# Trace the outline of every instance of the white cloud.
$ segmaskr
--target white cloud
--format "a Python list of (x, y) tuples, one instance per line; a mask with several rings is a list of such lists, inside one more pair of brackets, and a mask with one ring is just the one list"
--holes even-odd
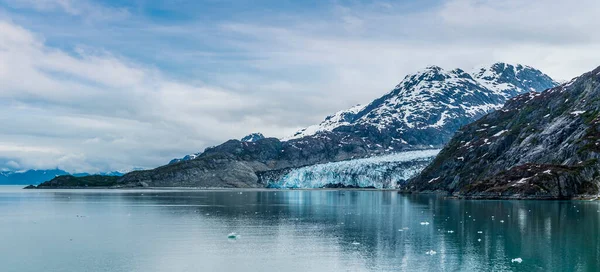
[[(173, 157), (199, 151), (208, 146), (255, 131), (274, 136), (284, 136), (297, 128), (317, 122), (332, 112), (377, 98), (398, 83), (405, 75), (430, 64), (449, 68), (460, 67), (465, 69), (498, 61), (517, 62), (534, 66), (558, 79), (568, 79), (600, 65), (600, 37), (592, 35), (600, 26), (594, 14), (600, 7), (599, 1), (582, 0), (575, 4), (564, 1), (515, 1), (449, 0), (438, 6), (423, 7), (421, 2), (380, 2), (366, 4), (332, 5), (326, 16), (291, 12), (265, 14), (260, 18), (243, 17), (213, 22), (197, 21), (163, 24), (148, 20), (125, 9), (104, 7), (91, 1), (33, 0), (10, 0), (18, 7), (28, 6), (42, 12), (60, 12), (81, 20), (86, 24), (47, 24), (25, 16), (17, 23), (4, 20), (0, 25), (0, 143), (17, 146), (22, 149), (1, 151), (0, 158), (8, 164), (1, 167), (55, 167), (58, 163), (67, 170), (88, 171), (117, 170), (130, 167), (153, 167), (164, 163)], [(73, 39), (66, 48), (45, 41), (54, 33), (60, 38)], [(127, 52), (139, 55), (134, 62)], [(49, 149), (57, 152), (43, 152), (37, 149)], [(32, 27), (20, 27), (32, 21)], [(110, 21), (125, 19), (115, 25)], [(134, 48), (134, 52), (119, 49)]]
[(21, 167), (50, 168), (58, 165), (72, 171), (103, 171), (134, 166), (148, 167), (162, 164), (174, 156), (194, 151), (232, 136), (243, 135), (250, 125), (265, 126), (265, 121), (255, 118), (245, 119), (229, 115), (235, 112), (243, 112), (262, 107), (263, 99), (204, 85), (192, 85), (170, 79), (157, 70), (145, 68), (109, 54), (88, 54), (84, 51), (75, 56), (43, 44), (43, 40), (27, 30), (8, 22), (0, 22), (0, 95), (4, 102), (0, 111), (3, 130), (0, 139), (0, 156), (12, 161), (17, 161)]

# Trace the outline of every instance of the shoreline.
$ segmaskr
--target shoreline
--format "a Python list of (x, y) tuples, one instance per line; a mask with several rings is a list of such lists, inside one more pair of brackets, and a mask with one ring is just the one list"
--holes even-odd
[[(29, 188), (26, 186), (21, 190), (92, 190), (96, 189), (101, 190), (141, 191), (217, 191), (302, 191), (369, 191), (396, 192), (402, 195), (425, 195), (442, 197), (450, 199), (463, 200), (543, 200), (558, 201), (565, 200), (600, 201), (600, 195), (584, 195), (572, 197), (561, 197), (559, 198), (547, 196), (539, 196), (541, 197), (516, 195), (512, 196), (492, 196), (488, 197), (482, 196), (461, 196), (451, 195), (441, 192), (406, 192), (401, 189), (387, 188), (380, 189), (374, 188), (258, 188), (242, 188), (202, 187), (53, 187)], [(21, 186), (19, 185), (6, 185), (9, 186)]]

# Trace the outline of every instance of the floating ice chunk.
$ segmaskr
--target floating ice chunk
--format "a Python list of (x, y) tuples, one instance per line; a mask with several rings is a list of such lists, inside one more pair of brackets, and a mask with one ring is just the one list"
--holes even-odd
[(431, 223), (427, 222), (422, 222), (419, 224), (424, 225), (428, 225)]
[(437, 252), (433, 250), (430, 250), (425, 253), (427, 255), (433, 255), (437, 254)]
[(229, 234), (228, 234), (227, 238), (230, 239), (234, 239), (234, 240), (239, 238), (241, 236), (237, 234), (238, 233), (233, 232)]
[(514, 258), (516, 259), (512, 259), (511, 262), (513, 263), (517, 262), (515, 263), (522, 263), (523, 259), (522, 261), (522, 258)]

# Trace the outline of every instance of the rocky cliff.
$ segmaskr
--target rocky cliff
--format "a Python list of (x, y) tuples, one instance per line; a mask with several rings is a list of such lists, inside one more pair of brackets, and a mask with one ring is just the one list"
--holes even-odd
[(487, 115), (460, 130), (427, 168), (418, 176), (410, 181), (404, 189), (413, 192), (432, 192), (447, 193), (462, 197), (481, 198), (530, 198), (555, 199), (596, 196), (599, 192), (600, 182), (600, 74), (600, 67), (566, 83), (541, 93), (527, 93), (509, 100), (503, 108)]

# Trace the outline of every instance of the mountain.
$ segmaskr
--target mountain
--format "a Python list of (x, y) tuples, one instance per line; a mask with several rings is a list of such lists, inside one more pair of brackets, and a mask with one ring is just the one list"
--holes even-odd
[(461, 197), (484, 198), (521, 198), (556, 199), (579, 197), (597, 197), (600, 191), (600, 67), (566, 83), (541, 93), (532, 92), (518, 96), (508, 101), (502, 109), (489, 114), (460, 130), (427, 168), (422, 173), (407, 184), (405, 190), (415, 192), (435, 192), (451, 194)]
[[(411, 151), (442, 148), (459, 128), (502, 106), (508, 97), (534, 89), (538, 91), (555, 86), (556, 82), (538, 70), (527, 66), (500, 63), (481, 68), (470, 74), (460, 69), (446, 70), (436, 66), (431, 66), (417, 73), (407, 76), (390, 92), (364, 106), (356, 106), (329, 116), (320, 124), (303, 129), (285, 139), (265, 138), (258, 135), (244, 137), (244, 141), (230, 140), (218, 146), (207, 148), (204, 152), (171, 161), (168, 165), (145, 171), (134, 171), (123, 176), (118, 182), (123, 186), (190, 187), (264, 187), (285, 178), (285, 175), (296, 169), (314, 165), (351, 160)], [(343, 172), (343, 166), (323, 169), (336, 169)], [(421, 170), (426, 163), (420, 163)], [(339, 164), (349, 166), (354, 164)]]
[[(0, 172), (0, 185), (12, 185), (35, 184), (39, 184), (46, 181), (50, 180), (58, 176), (67, 175), (71, 175), (71, 174), (63, 170), (59, 169), (48, 169), (46, 170), (36, 170), (14, 171), (6, 171)], [(110, 176), (121, 176), (123, 173), (115, 172), (108, 172), (106, 173), (101, 173), (101, 175)], [(81, 177), (82, 176), (88, 176), (91, 174), (85, 173), (74, 173), (72, 175)]]
[(348, 110), (342, 111), (328, 117), (322, 123), (302, 129), (284, 140), (297, 139), (322, 133), (331, 132), (344, 135), (377, 138), (377, 144), (406, 149), (406, 145), (414, 147), (443, 146), (460, 127), (477, 119), (485, 114), (501, 107), (507, 99), (515, 95), (532, 91), (542, 91), (558, 84), (540, 71), (528, 66), (497, 63), (487, 67), (479, 68), (470, 74), (458, 68), (448, 71), (436, 66), (431, 66), (415, 74), (406, 76), (391, 92), (365, 106), (356, 106)]
[[(264, 139), (266, 137), (261, 133), (253, 133), (243, 137), (240, 141), (243, 142), (256, 142), (256, 141)], [(198, 157), (203, 153), (201, 152), (197, 152), (199, 153), (190, 154), (185, 156), (181, 158), (172, 159), (168, 164), (174, 164), (179, 162), (192, 160)]]
[(241, 139), (242, 142), (256, 142), (256, 141), (264, 139), (265, 137), (263, 134), (259, 133), (253, 133), (246, 136)]
[(45, 181), (49, 180), (57, 176), (64, 175), (68, 175), (69, 173), (65, 171), (58, 169), (50, 169), (48, 170), (37, 170), (15, 171), (8, 171), (0, 172), (0, 185), (13, 185), (34, 184), (38, 184)]

